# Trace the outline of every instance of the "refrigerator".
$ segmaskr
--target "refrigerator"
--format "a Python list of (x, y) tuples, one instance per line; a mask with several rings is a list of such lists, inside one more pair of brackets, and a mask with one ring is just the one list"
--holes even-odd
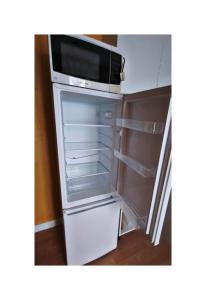
[(60, 179), (62, 207), (67, 258), (68, 265), (84, 265), (100, 257), (117, 248), (118, 244), (118, 238), (131, 230), (140, 229), (146, 233), (149, 219), (154, 205), (154, 188), (157, 181), (158, 168), (161, 168), (160, 161), (160, 156), (164, 157), (164, 151), (163, 146), (169, 106), (170, 98), (170, 87), (161, 88), (143, 92), (127, 95), (111, 93), (61, 84), (53, 83), (53, 93)]

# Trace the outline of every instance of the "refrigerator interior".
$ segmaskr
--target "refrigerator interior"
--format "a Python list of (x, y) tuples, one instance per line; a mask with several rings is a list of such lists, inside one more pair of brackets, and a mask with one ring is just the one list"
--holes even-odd
[(116, 191), (117, 172), (118, 160), (113, 154), (114, 148), (119, 148), (119, 136), (116, 132), (116, 126), (115, 121), (121, 114), (121, 101), (97, 96), (73, 93), (66, 91), (61, 91), (60, 97), (61, 101), (64, 143), (64, 148), (66, 175), (66, 181), (68, 197), (68, 201), (72, 202), (101, 195), (104, 197), (112, 196)]

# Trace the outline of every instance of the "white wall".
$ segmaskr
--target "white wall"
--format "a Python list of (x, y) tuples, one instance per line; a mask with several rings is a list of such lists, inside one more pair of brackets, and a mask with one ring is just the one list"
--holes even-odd
[(126, 80), (122, 82), (121, 91), (123, 93), (132, 93), (146, 90), (163, 86), (171, 85), (171, 35), (118, 35), (118, 39), (117, 46), (118, 48), (126, 59), (125, 70)]
[(167, 35), (162, 37), (163, 49), (162, 54), (162, 58), (161, 62), (159, 75), (158, 82), (158, 87), (167, 86), (167, 85), (171, 85), (171, 36), (169, 36)]

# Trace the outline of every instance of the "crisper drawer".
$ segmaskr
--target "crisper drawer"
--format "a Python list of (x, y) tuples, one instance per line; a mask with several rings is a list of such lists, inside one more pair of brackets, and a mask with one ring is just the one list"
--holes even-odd
[(109, 252), (117, 247), (118, 230), (119, 224), (120, 208), (117, 200), (111, 202), (102, 204), (90, 207), (91, 208), (85, 207), (84, 209), (76, 211), (74, 210), (64, 211), (64, 221), (66, 241), (67, 257), (67, 261), (69, 265), (82, 265), (92, 261), (100, 257)]

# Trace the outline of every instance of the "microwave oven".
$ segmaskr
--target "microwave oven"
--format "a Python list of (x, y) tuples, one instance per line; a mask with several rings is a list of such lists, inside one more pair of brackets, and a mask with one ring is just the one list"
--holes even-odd
[(120, 86), (125, 60), (115, 47), (106, 44), (84, 36), (64, 35), (48, 35), (49, 46), (50, 66), (52, 83), (53, 82), (70, 85), (116, 93), (120, 93)]

